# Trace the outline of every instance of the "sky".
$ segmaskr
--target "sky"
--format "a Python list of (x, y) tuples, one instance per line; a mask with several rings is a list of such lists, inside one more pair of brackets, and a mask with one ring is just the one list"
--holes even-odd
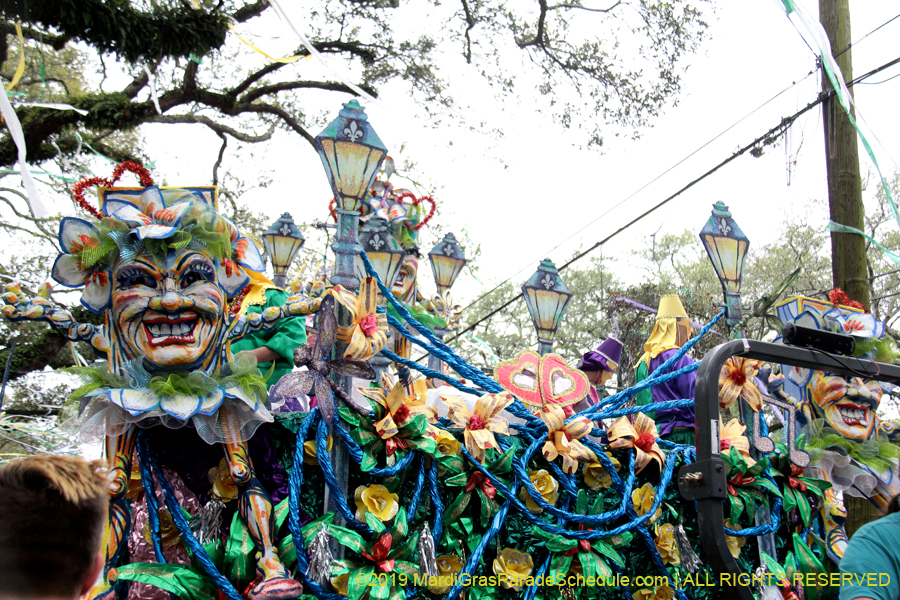
[[(378, 104), (367, 106), (368, 118), (397, 161), (415, 160), (419, 178), (425, 179), (439, 204), (439, 214), (424, 236), (423, 250), (431, 249), (428, 243), (449, 230), (482, 246), (477, 279), (464, 273), (453, 290), (465, 304), (504, 279), (523, 283), (544, 257), (561, 264), (692, 181), (814, 99), (821, 86), (815, 58), (776, 0), (718, 3), (709, 18), (708, 38), (695, 56), (688, 56), (682, 91), (637, 139), (609, 138), (602, 152), (578, 148), (579, 137), (562, 133), (523, 96), (520, 103), (474, 105), (481, 116), (504, 131), (500, 140), (449, 126), (437, 130), (409, 116), (404, 99), (385, 86)], [(827, 196), (821, 111), (818, 107), (803, 115), (783, 138), (760, 157), (742, 156), (603, 246), (604, 257), (614, 257), (613, 271), (631, 284), (642, 277), (630, 253), (652, 243), (651, 235), (678, 234), (688, 228), (699, 232), (716, 200), (726, 202), (753, 247), (774, 241), (786, 213)], [(289, 210), (299, 222), (323, 218), (330, 191), (319, 159), (299, 137), (279, 133), (263, 148), (255, 149), (256, 158), (274, 172), (272, 185), (246, 194), (248, 204), (264, 207), (272, 219)], [(170, 126), (149, 126), (145, 134), (160, 173), (186, 173), (185, 164), (199, 164), (201, 179), (206, 179), (218, 148), (218, 139), (195, 126), (172, 151)], [(892, 172), (900, 141), (894, 101), (900, 91), (900, 78), (877, 85), (855, 86), (856, 104), (887, 152), (878, 155), (884, 173)], [(892, 42), (900, 32), (900, 18), (853, 46), (854, 75), (859, 75), (897, 57)], [(850, 0), (853, 42), (898, 15), (892, 3)], [(282, 21), (271, 22), (261, 43), (290, 46), (297, 41)], [(474, 76), (467, 87), (449, 90), (464, 103), (484, 93)], [(897, 65), (868, 80), (878, 82), (898, 73)], [(457, 57), (447, 54), (448, 69), (467, 68)], [(285, 4), (292, 22), (302, 25), (302, 15)], [(862, 158), (863, 173), (875, 171), (869, 160)], [(332, 93), (335, 114), (341, 101)], [(816, 5), (807, 8), (815, 16)]]
[[(477, 76), (465, 76), (479, 64), (466, 65), (455, 48), (441, 57), (441, 68), (466, 83), (448, 90), (472, 114), (503, 132), (499, 139), (450, 125), (438, 127), (415, 117), (408, 97), (389, 85), (382, 87), (380, 101), (365, 108), (369, 119), (399, 165), (404, 159), (416, 162), (416, 176), (439, 203), (439, 213), (421, 237), (424, 253), (448, 231), (481, 246), (477, 279), (464, 272), (454, 288), (455, 298), (466, 304), (504, 279), (522, 284), (545, 257), (561, 264), (672, 194), (814, 99), (821, 85), (814, 55), (785, 15), (780, 0), (761, 0), (754, 2), (718, 2), (710, 15), (707, 39), (696, 54), (687, 57), (682, 93), (670, 101), (637, 140), (609, 137), (601, 151), (579, 149), (580, 136), (561, 132), (524, 92), (517, 102), (495, 103)], [(631, 252), (652, 245), (652, 236), (700, 230), (716, 200), (725, 202), (751, 242), (751, 250), (776, 239), (785, 215), (827, 195), (821, 108), (803, 114), (777, 145), (767, 147), (761, 158), (743, 155), (603, 246), (603, 256), (613, 259), (613, 272), (630, 284), (644, 278)], [(326, 206), (331, 194), (320, 160), (300, 136), (279, 132), (268, 142), (256, 146), (238, 162), (226, 160), (223, 170), (237, 170), (248, 180), (257, 172), (271, 176), (270, 186), (249, 191), (240, 202), (265, 212), (273, 221), (286, 210), (300, 223), (326, 218)], [(203, 126), (146, 125), (142, 129), (157, 177), (171, 184), (206, 185), (221, 142)], [(858, 108), (887, 151), (878, 155), (884, 173), (894, 171), (900, 137), (894, 100), (900, 91), (900, 78), (879, 84), (855, 86)], [(898, 57), (892, 41), (900, 32), (900, 18), (853, 46), (854, 76)], [(272, 15), (243, 24), (239, 31), (274, 55), (289, 53), (299, 42), (286, 23)], [(850, 0), (854, 42), (900, 13), (893, 3)], [(301, 61), (288, 67), (303, 77), (329, 74), (317, 61)], [(303, 31), (302, 3), (282, 2), (292, 23)], [(325, 100), (333, 117), (347, 98), (331, 93)], [(868, 80), (877, 83), (900, 72), (898, 65)], [(335, 73), (353, 79), (342, 62), (329, 63)], [(419, 271), (428, 293), (430, 274), (427, 266)], [(868, 159), (862, 158), (863, 173), (875, 171)], [(412, 9), (425, 10), (430, 3), (412, 1)], [(813, 16), (818, 13), (815, 3), (804, 0)], [(306, 238), (321, 236), (321, 231), (305, 230)]]

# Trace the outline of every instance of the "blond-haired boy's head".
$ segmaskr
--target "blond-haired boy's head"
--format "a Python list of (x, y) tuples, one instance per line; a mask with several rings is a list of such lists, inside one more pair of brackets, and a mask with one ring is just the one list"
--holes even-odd
[(38, 455), (0, 464), (0, 590), (0, 599), (13, 598), (29, 599), (48, 598), (59, 599), (78, 598), (97, 576), (102, 561), (98, 559), (103, 528), (108, 509), (108, 483), (104, 467), (99, 461), (90, 462), (71, 456)]

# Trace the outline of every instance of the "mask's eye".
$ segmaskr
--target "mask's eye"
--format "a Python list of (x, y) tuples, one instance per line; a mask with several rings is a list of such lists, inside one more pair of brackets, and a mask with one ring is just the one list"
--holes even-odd
[(181, 282), (181, 287), (186, 288), (198, 282), (206, 283), (210, 283), (214, 282), (214, 273), (212, 267), (207, 263), (198, 261), (190, 264), (182, 275)]
[(120, 289), (128, 289), (136, 287), (146, 287), (152, 289), (157, 288), (157, 281), (152, 275), (142, 268), (136, 267), (127, 267), (118, 273), (117, 280), (117, 284)]

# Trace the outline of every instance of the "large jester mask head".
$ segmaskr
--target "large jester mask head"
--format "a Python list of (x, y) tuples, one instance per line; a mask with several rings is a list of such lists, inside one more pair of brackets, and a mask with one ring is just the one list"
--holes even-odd
[[(807, 418), (820, 419), (843, 436), (850, 439), (867, 440), (878, 435), (879, 420), (876, 414), (884, 391), (880, 382), (853, 377), (843, 377), (838, 375), (794, 367), (783, 366), (784, 377), (783, 388), (786, 393), (801, 401), (802, 405), (808, 407)], [(874, 347), (885, 333), (885, 324), (871, 315), (851, 306), (837, 305), (806, 297), (796, 297), (784, 301), (775, 307), (782, 322), (816, 329), (833, 331), (853, 335), (857, 338), (857, 352)], [(876, 356), (865, 354), (866, 358), (884, 360)]]
[(242, 267), (257, 272), (264, 271), (264, 263), (256, 245), (240, 234), (236, 227), (212, 208), (215, 188), (166, 189), (149, 187), (141, 189), (121, 188), (101, 188), (103, 218), (97, 223), (75, 218), (62, 219), (59, 238), (63, 252), (53, 266), (53, 279), (69, 287), (84, 287), (81, 302), (94, 313), (105, 313), (111, 351), (110, 362), (113, 369), (120, 372), (123, 365), (142, 359), (144, 368), (151, 372), (170, 370), (215, 370), (221, 361), (226, 327), (226, 302), (247, 284), (248, 278)]

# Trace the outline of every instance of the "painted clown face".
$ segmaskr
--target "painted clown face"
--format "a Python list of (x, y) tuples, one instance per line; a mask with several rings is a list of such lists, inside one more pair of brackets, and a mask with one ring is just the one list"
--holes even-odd
[(112, 272), (113, 293), (110, 318), (112, 327), (117, 330), (122, 348), (130, 359), (143, 355), (146, 368), (151, 372), (169, 369), (205, 369), (217, 363), (225, 320), (226, 295), (218, 281), (216, 261), (206, 251), (186, 250), (181, 252), (169, 252), (163, 265), (159, 265), (148, 255), (140, 254), (133, 260), (120, 262)]
[(418, 258), (412, 254), (407, 254), (404, 258), (395, 282), (392, 288), (392, 293), (398, 298), (409, 305), (415, 301), (416, 291), (416, 281), (418, 265)]
[(843, 377), (816, 372), (809, 386), (809, 399), (816, 405), (818, 413), (825, 418), (828, 424), (844, 436), (851, 439), (865, 440), (870, 438), (876, 425), (876, 414), (883, 392), (878, 382), (854, 377), (848, 381)]

